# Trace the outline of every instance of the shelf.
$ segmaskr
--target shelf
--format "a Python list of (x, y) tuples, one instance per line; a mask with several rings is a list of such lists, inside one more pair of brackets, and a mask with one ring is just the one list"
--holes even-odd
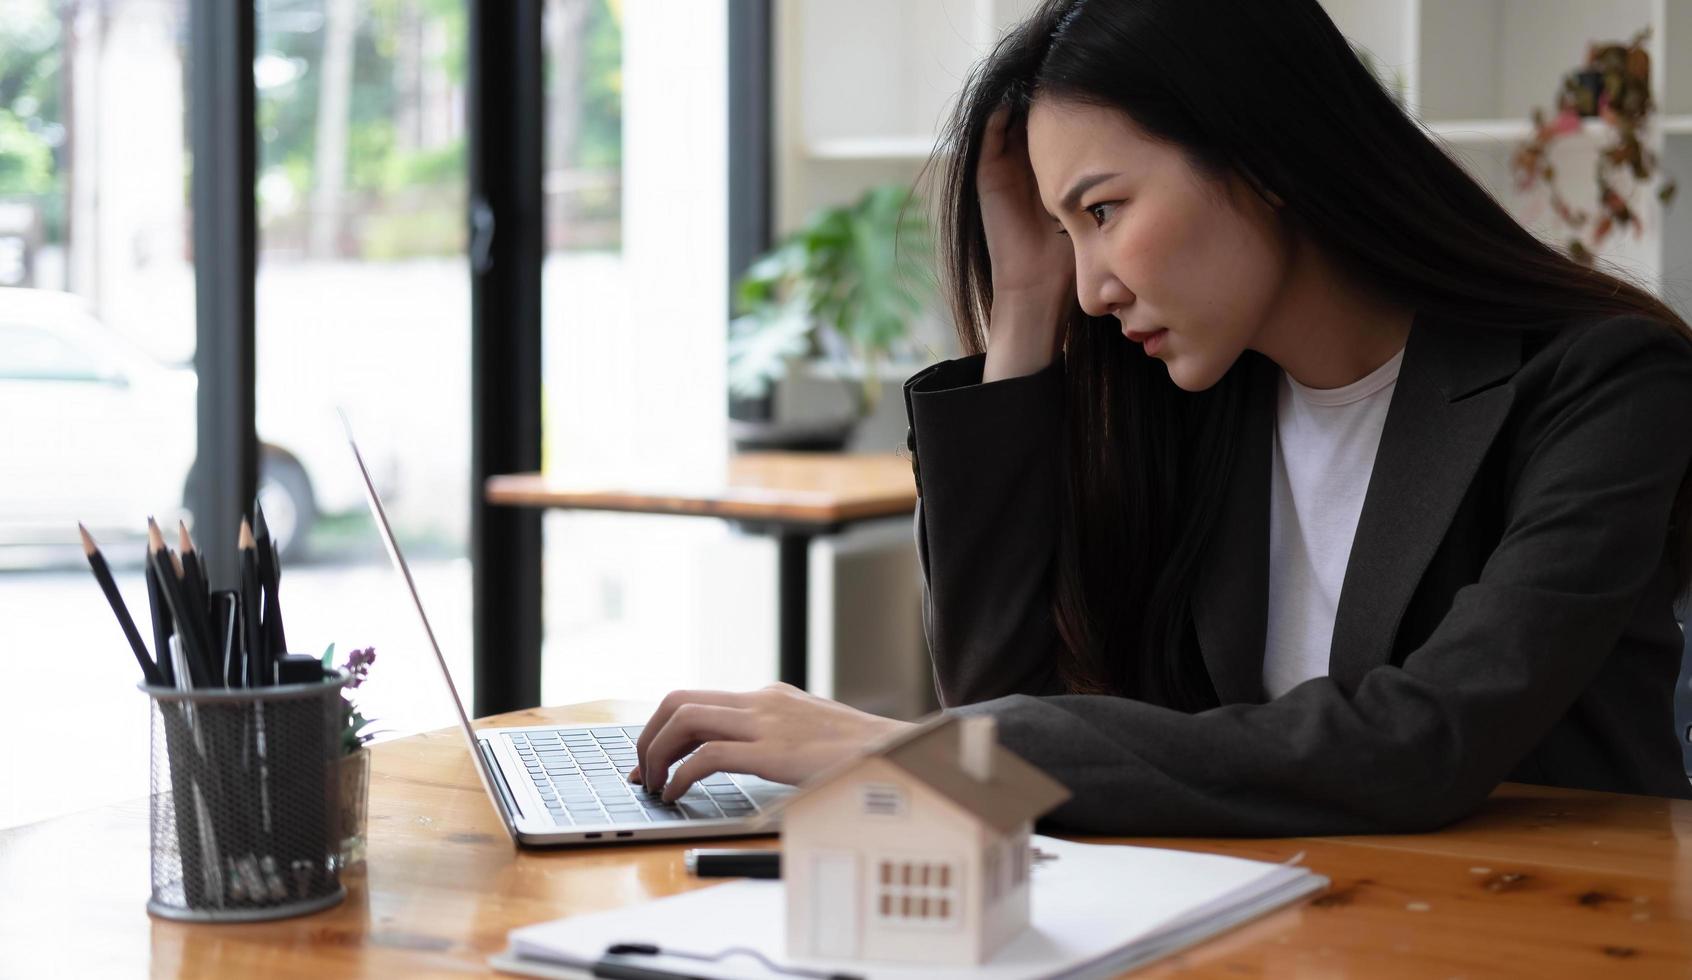
[(1652, 22), (1662, 0), (1420, 0), (1414, 4), (1415, 89), (1412, 100), (1429, 118), (1457, 120), (1526, 117), (1532, 105), (1547, 106), (1555, 100), (1565, 74), (1580, 64), (1593, 40), (1625, 40)]
[[(1449, 143), (1456, 144), (1469, 144), (1502, 141), (1520, 141), (1529, 138), (1532, 132), (1531, 120), (1524, 119), (1495, 119), (1441, 120), (1423, 123), (1425, 129)], [(1608, 126), (1596, 118), (1583, 120), (1582, 135), (1586, 137), (1602, 137), (1610, 131)], [(1665, 132), (1673, 132), (1665, 126)], [(1686, 122), (1692, 123), (1691, 117)]]
[(814, 160), (926, 160), (935, 148), (935, 138), (920, 136), (898, 136), (831, 139), (811, 143), (804, 148), (804, 156)]

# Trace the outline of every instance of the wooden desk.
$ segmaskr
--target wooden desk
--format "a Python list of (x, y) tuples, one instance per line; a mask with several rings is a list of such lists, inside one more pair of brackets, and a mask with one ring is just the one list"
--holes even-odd
[[(339, 907), (312, 916), (258, 925), (187, 925), (147, 917), (147, 816), (144, 800), (0, 832), (0, 977), (185, 975), (192, 977), (402, 977), (479, 975), (513, 926), (634, 903), (702, 886), (681, 870), (682, 843), (516, 853), (507, 845), (456, 730), (444, 730), (375, 746), (368, 869), (347, 875), (349, 898)], [(1500, 789), (1479, 815), (1437, 834), (1393, 837), (1130, 841), (1279, 861), (1303, 850), (1306, 864), (1333, 879), (1332, 889), (1151, 967), (1136, 976), (1419, 977), (1687, 977), (1692, 965), (1692, 802), (1509, 785)], [(565, 709), (538, 709), (492, 718), (487, 724), (638, 722), (646, 719), (646, 705), (599, 702)], [(753, 837), (746, 846), (770, 846), (774, 839)]]
[[(912, 515), (917, 497), (910, 461), (895, 454), (789, 453), (748, 453), (731, 456), (724, 481), (691, 486), (677, 484), (643, 486), (587, 481), (534, 473), (493, 476), (485, 484), (487, 502), (509, 506), (715, 517), (732, 520), (749, 530), (774, 536), (778, 544), (778, 677), (799, 687), (807, 687), (808, 547), (818, 534), (837, 533), (855, 522)], [(540, 650), (523, 650), (518, 656), (539, 658)]]

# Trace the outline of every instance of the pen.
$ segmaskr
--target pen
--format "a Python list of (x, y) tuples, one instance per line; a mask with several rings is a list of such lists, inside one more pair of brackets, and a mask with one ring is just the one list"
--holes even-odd
[(592, 965), (591, 976), (621, 980), (715, 980), (721, 973), (702, 974), (642, 965), (632, 957), (647, 956), (665, 956), (715, 964), (731, 955), (743, 955), (755, 959), (770, 973), (777, 973), (814, 980), (864, 980), (860, 975), (779, 964), (755, 949), (740, 947), (731, 948), (715, 954), (688, 952), (647, 943), (622, 942), (610, 945), (602, 957)]
[(149, 654), (134, 622), (118, 590), (108, 565), (85, 527), (79, 523), (78, 527), (87, 559), (99, 584), (120, 624), (148, 685), (161, 686), (164, 682), (164, 678)]
[(740, 877), (773, 879), (780, 878), (780, 852), (768, 850), (745, 850), (697, 848), (684, 851), (684, 864), (687, 872), (698, 877)]

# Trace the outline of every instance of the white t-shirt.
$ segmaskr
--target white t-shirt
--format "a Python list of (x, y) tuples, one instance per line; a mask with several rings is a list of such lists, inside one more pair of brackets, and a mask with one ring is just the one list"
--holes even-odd
[(1337, 389), (1311, 389), (1283, 374), (1278, 393), (1271, 480), (1269, 593), (1263, 683), (1268, 696), (1275, 699), (1310, 678), (1327, 675), (1334, 620), (1358, 521), (1367, 490), (1382, 431), (1403, 356), (1403, 350), (1366, 377)]

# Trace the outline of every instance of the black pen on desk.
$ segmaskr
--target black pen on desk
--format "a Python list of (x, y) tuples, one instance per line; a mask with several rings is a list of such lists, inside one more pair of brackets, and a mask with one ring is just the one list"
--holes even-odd
[(714, 964), (731, 955), (747, 955), (759, 961), (767, 973), (775, 973), (814, 980), (865, 980), (861, 975), (775, 963), (757, 950), (733, 947), (716, 954), (706, 954), (683, 951), (650, 943), (620, 942), (608, 946), (601, 958), (594, 962), (590, 971), (592, 976), (612, 980), (714, 980), (722, 975), (716, 966), (709, 975), (660, 967), (646, 966), (634, 958), (643, 956), (676, 958)]
[(118, 590), (107, 563), (86, 528), (79, 523), (78, 527), (86, 557), (100, 586), (117, 619), (149, 686), (162, 686), (165, 680), (152, 658)]
[(748, 850), (697, 848), (684, 851), (684, 863), (687, 872), (697, 877), (740, 877), (777, 879), (781, 877), (780, 850)]

